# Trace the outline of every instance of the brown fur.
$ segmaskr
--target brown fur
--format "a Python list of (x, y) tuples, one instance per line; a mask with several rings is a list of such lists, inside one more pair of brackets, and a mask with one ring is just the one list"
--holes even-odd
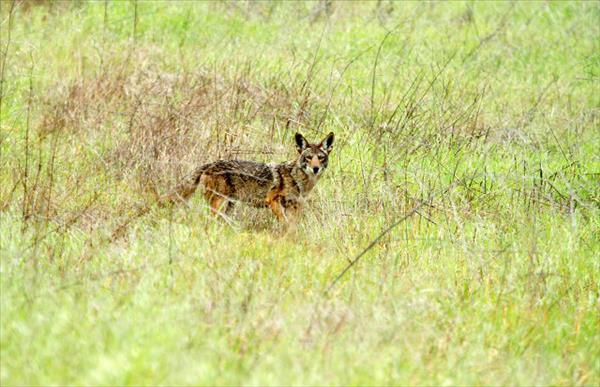
[(327, 166), (329, 153), (331, 153), (334, 136), (332, 132), (319, 144), (309, 144), (302, 135), (296, 134), (295, 138), (298, 152), (298, 156), (295, 160), (278, 164), (266, 164), (241, 160), (221, 160), (201, 166), (191, 175), (190, 179), (178, 186), (174, 196), (179, 199), (188, 199), (196, 190), (200, 186), (204, 196), (214, 214), (230, 210), (235, 202), (243, 202), (256, 207), (269, 207), (279, 221), (285, 221), (297, 216), (301, 209), (306, 195), (312, 190)]

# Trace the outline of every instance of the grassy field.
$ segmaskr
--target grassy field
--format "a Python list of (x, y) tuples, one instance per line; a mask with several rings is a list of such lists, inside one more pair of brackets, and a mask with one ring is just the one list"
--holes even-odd
[[(66, 384), (355, 385), (427, 384), (600, 385), (600, 41), (599, 2), (331, 3), (319, 2), (1, 2), (0, 275), (0, 385)], [(314, 141), (333, 130), (337, 138), (325, 176), (319, 183), (297, 228), (286, 232), (267, 211), (238, 206), (228, 221), (213, 219), (199, 194), (184, 206), (155, 207), (156, 193), (165, 194), (197, 165), (223, 157), (279, 162), (295, 157), (293, 135), (298, 130)]]

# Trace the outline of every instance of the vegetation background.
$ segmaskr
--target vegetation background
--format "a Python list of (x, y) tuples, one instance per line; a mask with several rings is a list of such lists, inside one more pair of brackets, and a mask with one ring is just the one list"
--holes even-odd
[[(430, 384), (600, 385), (600, 90), (600, 2), (283, 2), (1, 1), (0, 276), (0, 381), (1, 385), (94, 384), (344, 385)], [(184, 206), (160, 208), (152, 204), (200, 163), (230, 157), (279, 162), (294, 157), (293, 134), (298, 131), (315, 140), (332, 130), (337, 136), (329, 167), (296, 230), (285, 234), (268, 212), (239, 207), (227, 221), (213, 220), (199, 195)]]

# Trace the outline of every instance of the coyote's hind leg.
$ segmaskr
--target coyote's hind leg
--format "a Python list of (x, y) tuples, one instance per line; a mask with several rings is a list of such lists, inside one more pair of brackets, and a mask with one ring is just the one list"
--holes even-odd
[(204, 196), (209, 205), (213, 215), (217, 216), (223, 212), (228, 213), (233, 204), (228, 196), (227, 187), (226, 183), (220, 178), (208, 175), (203, 175), (200, 180), (204, 192)]
[(213, 196), (208, 200), (212, 214), (216, 216), (219, 214), (223, 205), (227, 205), (226, 202), (226, 198), (215, 195), (211, 195)]

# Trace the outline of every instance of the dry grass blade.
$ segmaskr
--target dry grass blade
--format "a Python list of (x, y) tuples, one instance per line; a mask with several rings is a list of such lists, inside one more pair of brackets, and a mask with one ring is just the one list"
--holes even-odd
[(395, 221), (382, 231), (357, 255), (352, 259), (350, 261), (344, 268), (331, 282), (324, 291), (325, 296), (329, 293), (343, 276), (370, 250), (386, 235), (399, 225), (418, 213), (421, 208), (425, 206), (431, 206), (434, 199), (447, 193), (450, 189), (458, 184), (457, 181), (442, 191), (436, 194), (431, 193), (425, 201), (421, 201), (403, 216)]

